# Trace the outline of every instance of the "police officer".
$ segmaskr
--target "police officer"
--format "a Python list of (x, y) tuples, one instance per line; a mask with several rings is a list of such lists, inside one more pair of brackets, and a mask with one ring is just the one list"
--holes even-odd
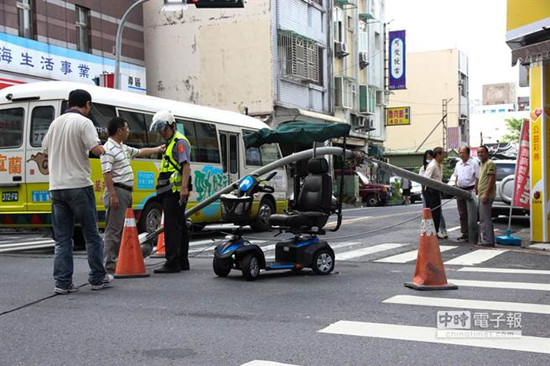
[(157, 195), (162, 202), (165, 220), (164, 225), (166, 256), (166, 261), (162, 267), (155, 269), (153, 273), (176, 273), (182, 270), (189, 270), (188, 252), (189, 246), (188, 232), (184, 215), (190, 188), (190, 155), (191, 145), (185, 136), (177, 130), (176, 121), (172, 113), (168, 111), (159, 111), (153, 117), (150, 131), (159, 133), (166, 141), (166, 149), (164, 153), (156, 187)]

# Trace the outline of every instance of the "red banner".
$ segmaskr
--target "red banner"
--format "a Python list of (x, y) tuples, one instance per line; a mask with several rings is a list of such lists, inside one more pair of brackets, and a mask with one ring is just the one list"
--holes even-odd
[(517, 207), (521, 207), (525, 209), (530, 209), (530, 200), (529, 167), (529, 130), (530, 120), (525, 119), (521, 129), (520, 140), (520, 144), (516, 163), (513, 206)]

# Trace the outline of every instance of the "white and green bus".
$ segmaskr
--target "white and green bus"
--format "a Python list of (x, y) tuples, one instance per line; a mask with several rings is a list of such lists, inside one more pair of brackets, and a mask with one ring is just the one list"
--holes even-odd
[[(169, 110), (176, 116), (178, 129), (186, 135), (192, 145), (191, 160), (193, 190), (189, 199), (188, 209), (210, 196), (217, 191), (260, 167), (280, 158), (280, 149), (275, 143), (256, 148), (246, 148), (243, 141), (243, 135), (269, 126), (257, 119), (234, 112), (90, 85), (65, 82), (49, 81), (13, 86), (0, 90), (0, 192), (2, 197), (0, 208), (0, 227), (51, 227), (51, 206), (48, 183), (48, 164), (42, 148), (42, 140), (51, 122), (67, 109), (67, 100), (70, 90), (85, 89), (92, 95), (92, 110), (89, 118), (94, 122), (101, 140), (105, 142), (108, 136), (107, 123), (112, 117), (119, 116), (127, 120), (131, 131), (127, 144), (137, 148), (157, 146), (164, 143), (158, 134), (148, 132), (152, 117), (158, 110)], [(155, 194), (156, 179), (160, 168), (161, 155), (148, 158), (138, 158), (131, 162), (135, 177), (133, 196), (133, 205), (140, 232), (151, 232), (159, 225), (161, 216), (161, 205)], [(274, 212), (282, 213), (287, 206), (287, 179), (285, 171), (282, 167), (270, 183), (276, 190), (271, 194), (262, 193), (258, 196), (252, 210), (251, 225), (253, 229), (264, 230), (268, 228), (267, 218)], [(91, 158), (91, 165), (100, 227), (104, 226), (105, 208), (103, 203), (104, 183), (99, 159)], [(192, 223), (199, 227), (212, 223), (222, 222), (220, 202), (217, 201), (191, 216)]]

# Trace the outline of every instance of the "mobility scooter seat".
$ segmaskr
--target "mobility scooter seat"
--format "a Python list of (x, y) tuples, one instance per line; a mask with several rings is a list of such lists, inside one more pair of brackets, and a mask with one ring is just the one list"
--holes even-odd
[(330, 175), (328, 173), (328, 162), (323, 158), (311, 158), (308, 162), (307, 166), (309, 174), (305, 179), (299, 195), (298, 200), (292, 211), (286, 214), (278, 214), (272, 215), (269, 219), (270, 224), (272, 225), (290, 229), (294, 232), (298, 231), (305, 232), (311, 231), (314, 226), (320, 230), (325, 225), (331, 212), (332, 200), (332, 183)]

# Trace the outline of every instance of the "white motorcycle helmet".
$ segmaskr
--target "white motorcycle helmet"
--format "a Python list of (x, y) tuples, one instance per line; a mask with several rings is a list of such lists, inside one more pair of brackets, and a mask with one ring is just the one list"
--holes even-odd
[(151, 132), (161, 132), (168, 126), (173, 126), (177, 123), (174, 116), (169, 110), (164, 110), (156, 113), (153, 117), (150, 129)]

